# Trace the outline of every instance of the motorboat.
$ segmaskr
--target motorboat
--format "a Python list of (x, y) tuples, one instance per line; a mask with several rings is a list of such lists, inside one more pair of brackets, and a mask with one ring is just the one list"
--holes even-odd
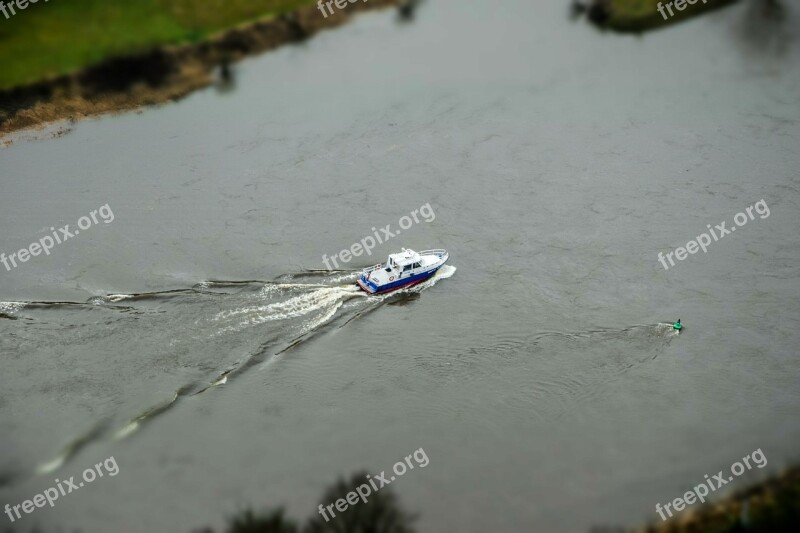
[(419, 252), (403, 248), (401, 252), (389, 255), (386, 263), (373, 266), (363, 270), (357, 282), (360, 287), (369, 294), (375, 294), (386, 293), (420, 283), (430, 278), (445, 264), (449, 256), (445, 249), (436, 249)]

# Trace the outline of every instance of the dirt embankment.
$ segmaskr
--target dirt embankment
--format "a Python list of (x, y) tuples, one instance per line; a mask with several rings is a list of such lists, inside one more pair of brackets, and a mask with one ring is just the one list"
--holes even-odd
[[(687, 2), (687, 0), (679, 0), (681, 9), (674, 8), (675, 0), (641, 0), (637, 1), (623, 0), (573, 0), (573, 11), (577, 14), (585, 11), (590, 21), (603, 28), (621, 32), (631, 32), (636, 33), (667, 26), (734, 3), (739, 0), (715, 0)], [(765, 0), (770, 3), (778, 0)]]
[(416, 0), (370, 0), (366, 2), (348, 3), (346, 7), (325, 18), (315, 6), (301, 8), (291, 13), (230, 29), (210, 39), (198, 43), (172, 46), (162, 46), (145, 53), (111, 59), (72, 74), (0, 92), (0, 137), (11, 132), (64, 119), (76, 119), (99, 114), (127, 110), (177, 99), (212, 83), (214, 70), (221, 65), (223, 77), (229, 64), (250, 55), (276, 48), (284, 44), (303, 40), (323, 29), (343, 24), (357, 12), (390, 6), (400, 6), (401, 13), (408, 17), (416, 4)]
[(641, 533), (691, 533), (712, 532), (716, 533), (777, 532), (797, 531), (800, 523), (800, 466), (795, 466), (763, 482), (750, 487), (718, 502), (684, 512), (670, 520), (651, 525), (641, 530)]

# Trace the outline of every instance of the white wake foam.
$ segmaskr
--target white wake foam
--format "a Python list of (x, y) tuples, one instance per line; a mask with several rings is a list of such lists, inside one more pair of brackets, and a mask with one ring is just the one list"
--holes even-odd
[(0, 312), (3, 312), (7, 314), (13, 313), (23, 308), (25, 304), (21, 302), (10, 302), (0, 301)]

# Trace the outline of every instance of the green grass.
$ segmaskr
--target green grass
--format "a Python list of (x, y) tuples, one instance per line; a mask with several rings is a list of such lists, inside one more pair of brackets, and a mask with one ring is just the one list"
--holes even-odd
[[(675, 16), (670, 16), (665, 6), (670, 0), (611, 0), (611, 13), (607, 25), (614, 29), (624, 31), (640, 31), (670, 24), (731, 3), (737, 0), (708, 0), (705, 4), (700, 0), (693, 4), (687, 4), (684, 10), (680, 11), (676, 10), (673, 5), (672, 10)], [(660, 1), (669, 19), (665, 20), (658, 11), (657, 6)]]
[(216, 32), (259, 17), (283, 13), (304, 5), (315, 4), (315, 0), (48, 0), (40, 0), (6, 19), (0, 12), (0, 89), (31, 83), (53, 76), (68, 73), (110, 57), (142, 51), (159, 44), (192, 42), (200, 40)]

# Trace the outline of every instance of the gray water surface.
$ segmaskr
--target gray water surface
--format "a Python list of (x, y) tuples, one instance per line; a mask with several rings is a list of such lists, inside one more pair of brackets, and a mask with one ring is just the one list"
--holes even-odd
[[(240, 508), (285, 505), (297, 519), (316, 513), (324, 486), (359, 469), (379, 473), (422, 446), (431, 462), (392, 483), (404, 506), (420, 514), (419, 531), (583, 531), (600, 524), (636, 525), (655, 518), (655, 503), (667, 502), (760, 447), (769, 467), (748, 472), (725, 488), (740, 489), (798, 458), (800, 396), (798, 259), (800, 78), (796, 4), (781, 24), (754, 20), (748, 3), (641, 37), (598, 32), (583, 21), (569, 22), (564, 2), (434, 0), (424, 3), (413, 23), (400, 24), (391, 10), (359, 16), (353, 24), (236, 65), (234, 90), (202, 90), (176, 104), (78, 123), (62, 138), (17, 143), (0, 153), (0, 252), (11, 253), (108, 203), (115, 217), (0, 276), (0, 400), (0, 504), (16, 504), (113, 454), (121, 470), (19, 521), (20, 526), (93, 532), (185, 531), (221, 522)], [(355, 271), (401, 248), (448, 248), (451, 267), (427, 284), (388, 298), (369, 298), (354, 289)], [(332, 273), (313, 273), (332, 255), (429, 202), (436, 219), (421, 222)], [(762, 199), (771, 210), (666, 271), (656, 259)], [(679, 337), (667, 325), (680, 316), (687, 327)]]

